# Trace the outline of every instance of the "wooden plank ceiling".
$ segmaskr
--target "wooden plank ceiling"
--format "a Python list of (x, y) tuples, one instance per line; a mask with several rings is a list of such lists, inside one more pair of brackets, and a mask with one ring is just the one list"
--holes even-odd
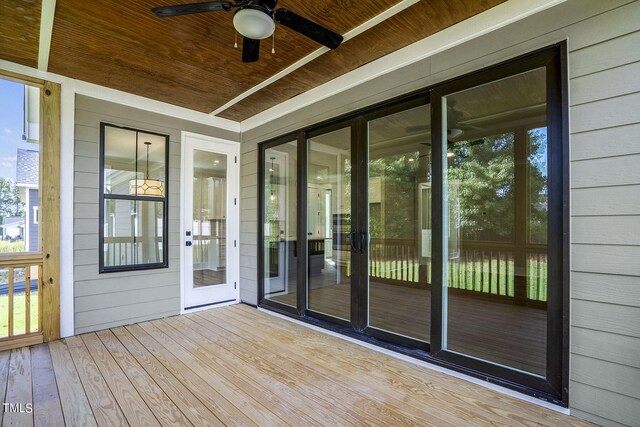
[[(150, 13), (151, 7), (194, 2), (194, 0), (139, 0), (128, 2), (109, 0), (57, 0), (48, 70), (55, 73), (195, 110), (209, 113), (317, 49), (321, 46), (281, 25), (276, 28), (276, 54), (272, 55), (270, 39), (262, 42), (259, 62), (241, 63), (241, 48), (234, 49), (233, 12), (217, 12), (162, 19)], [(237, 121), (243, 120), (321, 84), (505, 1), (501, 0), (421, 0), (420, 2), (360, 35), (223, 111), (219, 116)], [(0, 20), (0, 58), (33, 67), (37, 66), (40, 0), (18, 0), (13, 2), (2, 2)], [(280, 0), (278, 7), (286, 7), (343, 35), (396, 4), (401, 0), (318, 0), (306, 2), (291, 0)]]
[(41, 0), (13, 0), (13, 1), (0, 1), (0, 59), (6, 60), (31, 67), (37, 67), (38, 59), (39, 37), (41, 10)]

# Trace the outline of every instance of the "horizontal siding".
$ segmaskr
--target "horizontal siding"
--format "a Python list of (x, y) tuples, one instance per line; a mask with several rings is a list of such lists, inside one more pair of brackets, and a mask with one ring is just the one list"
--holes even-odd
[(627, 336), (636, 338), (640, 338), (640, 307), (634, 306), (626, 306), (589, 301), (579, 300), (573, 300), (572, 305), (571, 321), (573, 326)]
[(256, 228), (258, 177), (254, 174), (257, 143), (380, 101), (479, 69), (560, 41), (567, 40), (569, 52), (571, 187), (571, 383), (570, 406), (574, 414), (597, 423), (609, 425), (638, 425), (640, 414), (637, 380), (640, 371), (638, 345), (640, 338), (640, 176), (640, 10), (640, 0), (568, 0), (562, 4), (413, 64), (312, 104), (244, 133), (242, 151), (244, 170), (241, 185), (242, 233), (241, 240), (241, 296), (249, 302), (255, 301), (257, 286), (257, 239), (249, 237)]
[[(188, 131), (236, 141), (240, 140), (238, 134), (186, 121), (78, 95), (76, 102), (74, 193), (74, 304), (76, 333), (80, 333), (157, 318), (179, 313), (180, 307), (180, 203), (181, 131)], [(169, 135), (168, 194), (169, 198), (169, 250), (167, 255), (170, 268), (131, 272), (98, 274), (99, 160), (99, 129), (100, 121)]]
[(594, 273), (574, 272), (572, 275), (572, 298), (590, 301), (622, 305), (638, 306), (640, 301), (640, 280), (635, 276), (630, 276), (603, 274)]
[[(640, 154), (575, 161), (572, 164), (572, 188), (599, 187), (633, 185), (640, 182)], [(598, 171), (598, 173), (593, 173), (593, 171)]]
[(596, 414), (604, 425), (609, 425), (610, 419), (614, 423), (630, 426), (638, 426), (638, 411), (640, 407), (640, 400), (621, 394), (602, 389), (591, 385), (581, 383), (574, 381), (570, 389), (572, 402), (572, 407), (588, 414), (591, 413)]
[(258, 183), (257, 144), (248, 142), (242, 144), (241, 153), (240, 203), (240, 297), (242, 301), (251, 304), (257, 304), (257, 205)]
[(640, 245), (640, 215), (631, 215), (629, 216), (586, 216), (573, 218), (572, 225), (572, 234), (574, 243), (583, 244), (602, 244), (625, 245)]
[[(634, 368), (640, 369), (640, 338), (582, 328), (578, 327), (574, 327), (572, 335), (572, 353), (575, 354), (589, 357), (595, 359), (607, 361)], [(575, 372), (580, 375), (583, 373)]]
[[(633, 124), (573, 135), (571, 139), (571, 157), (574, 161), (640, 154), (640, 123)], [(603, 141), (610, 141), (610, 143), (603, 143)]]

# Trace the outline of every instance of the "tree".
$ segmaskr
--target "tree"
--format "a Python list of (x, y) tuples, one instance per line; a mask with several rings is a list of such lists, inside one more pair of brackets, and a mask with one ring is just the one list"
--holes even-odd
[(20, 199), (18, 189), (12, 180), (0, 177), (0, 216), (24, 216), (25, 214), (24, 208), (25, 208), (24, 204)]

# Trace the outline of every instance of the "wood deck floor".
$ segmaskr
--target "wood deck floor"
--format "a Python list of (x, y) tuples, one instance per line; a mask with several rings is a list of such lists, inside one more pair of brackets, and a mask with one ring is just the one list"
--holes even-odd
[[(546, 375), (546, 310), (503, 302), (490, 301), (470, 294), (451, 294), (448, 299), (448, 349), (506, 366), (540, 375)], [(373, 327), (429, 342), (431, 313), (431, 289), (397, 286), (370, 281), (370, 303), (369, 324)], [(309, 297), (310, 309), (345, 319), (350, 319), (350, 286), (346, 284), (334, 284), (313, 288)], [(285, 295), (271, 297), (272, 300), (295, 306), (298, 293), (293, 292)]]
[(15, 403), (33, 403), (33, 413), (3, 413), (1, 425), (44, 426), (190, 425), (203, 426), (240, 425), (282, 426), (375, 425), (401, 426), (416, 425), (458, 426), (463, 425), (589, 425), (581, 421), (487, 389), (483, 387), (366, 348), (262, 312), (245, 305), (237, 305), (87, 334), (42, 345), (0, 353), (0, 401)]

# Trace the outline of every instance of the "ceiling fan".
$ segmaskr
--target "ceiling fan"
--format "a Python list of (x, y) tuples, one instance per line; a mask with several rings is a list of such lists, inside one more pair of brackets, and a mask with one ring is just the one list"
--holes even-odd
[(279, 0), (239, 0), (235, 2), (227, 1), (213, 1), (152, 8), (151, 11), (159, 17), (170, 17), (216, 11), (229, 11), (237, 7), (233, 20), (234, 27), (244, 37), (242, 58), (242, 62), (256, 62), (259, 57), (260, 40), (272, 36), (277, 22), (331, 49), (337, 48), (343, 41), (342, 36), (285, 8), (274, 9)]

